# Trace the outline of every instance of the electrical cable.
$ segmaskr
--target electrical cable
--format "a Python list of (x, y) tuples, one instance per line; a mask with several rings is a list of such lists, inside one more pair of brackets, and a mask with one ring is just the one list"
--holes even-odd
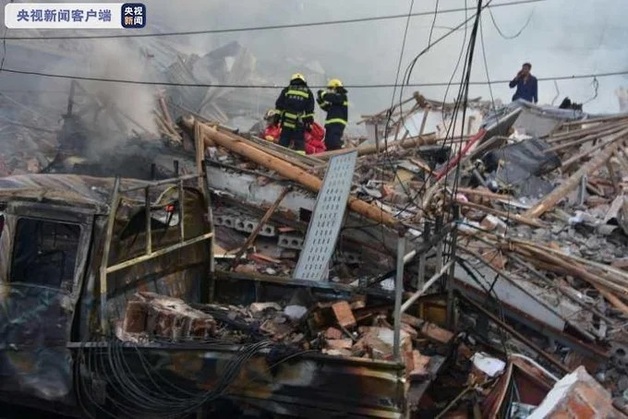
[[(389, 154), (387, 140), (388, 135), (385, 132), (385, 157), (400, 183), (401, 187), (408, 198), (408, 203), (405, 208), (399, 211), (398, 214), (407, 211), (411, 205), (418, 205), (420, 210), (425, 213), (424, 208), (416, 202), (417, 198), (424, 192), (427, 185), (427, 181), (431, 178), (432, 173), (428, 173), (423, 185), (412, 195), (403, 182), (402, 183), (397, 174), (396, 169), (391, 160)], [(405, 124), (403, 113), (403, 90), (409, 80), (415, 65), (419, 56), (428, 51), (435, 44), (445, 38), (441, 37), (434, 44), (430, 44), (417, 56), (413, 59), (411, 64), (406, 68), (406, 72), (404, 76), (404, 84), (402, 84), (399, 97), (399, 106), (401, 117), (397, 124)], [(459, 66), (464, 50), (464, 46), (466, 42), (467, 32), (467, 23), (470, 19), (465, 11), (465, 19), (462, 24), (458, 25), (444, 36), (448, 36), (452, 34), (464, 25), (465, 31), (461, 51), (446, 90), (443, 101), (445, 103), (448, 92), (456, 72)], [(447, 147), (447, 138), (441, 148), (441, 151)], [(467, 2), (465, 1), (465, 10), (467, 10)], [(388, 118), (387, 125), (390, 123), (391, 118)], [(447, 131), (446, 139), (448, 135), (450, 126)]]
[[(190, 388), (180, 386), (177, 380), (166, 377), (154, 366), (156, 361), (151, 355), (154, 348), (121, 341), (114, 337), (105, 339), (88, 348), (85, 342), (79, 346), (73, 372), (78, 403), (88, 417), (94, 417), (93, 413), (100, 412), (95, 416), (115, 418), (123, 414), (127, 417), (148, 416), (153, 417), (182, 418), (192, 413), (224, 396), (233, 382), (239, 377), (243, 366), (262, 351), (271, 350), (267, 356), (269, 363), (269, 370), (291, 359), (313, 351), (295, 351), (288, 348), (291, 353), (286, 354), (284, 350), (273, 351), (282, 346), (256, 335), (247, 335), (246, 340), (258, 340), (252, 343), (238, 344), (239, 348), (222, 367), (216, 381), (209, 390), (200, 389), (192, 383)], [(170, 337), (153, 336), (152, 341), (161, 345), (158, 353), (165, 351), (175, 351), (189, 347), (189, 342), (181, 343), (172, 342)], [(104, 405), (93, 397), (93, 382), (101, 382), (107, 386)], [(213, 351), (222, 347), (228, 350), (233, 346), (232, 342), (211, 338), (196, 340), (212, 344)], [(268, 357), (279, 359), (271, 364)], [(91, 378), (88, 384), (87, 377)]]
[[(417, 56), (415, 56), (407, 68), (404, 75), (404, 80), (401, 86), (399, 97), (399, 106), (401, 114), (400, 120), (396, 124), (403, 123), (403, 110), (402, 112), (403, 93), (404, 87), (408, 85), (408, 82), (415, 65), (419, 58), (431, 49), (432, 47), (458, 30), (464, 25), (466, 29), (466, 24), (469, 20), (465, 12), (465, 20), (461, 23), (439, 38), (433, 43), (430, 42), (427, 47), (422, 50)], [(390, 158), (388, 150), (388, 137), (390, 125), (392, 118), (393, 103), (391, 103), (391, 108), (387, 120), (384, 134), (385, 150), (385, 157), (397, 178), (396, 170)], [(409, 203), (404, 210), (399, 211), (399, 213), (403, 212), (413, 204), (416, 199), (423, 190), (423, 187), (413, 196), (409, 194), (402, 181), (400, 182), (406, 194), (409, 198)], [(447, 85), (451, 84), (453, 77)], [(395, 93), (393, 90), (393, 101)], [(466, 6), (464, 10), (468, 10)], [(431, 176), (431, 172), (427, 177)], [(433, 25), (436, 23), (433, 20)], [(424, 188), (427, 183), (424, 183)]]
[[(480, 33), (480, 38), (485, 71), (489, 89), (493, 114), (497, 116), (497, 111), (491, 83), (490, 82), (490, 76), (485, 44), (483, 30), (483, 19), (480, 19), (479, 25)], [(511, 198), (509, 193), (508, 198), (506, 217), (507, 220), (510, 220), (511, 214)], [(492, 263), (500, 254), (497, 250), (494, 255), (488, 263)], [(506, 227), (504, 234), (508, 234), (509, 225), (507, 222)], [(491, 285), (494, 286), (495, 282)]]
[(511, 40), (519, 37), (529, 24), (534, 13), (534, 8), (530, 13), (526, 21), (520, 30), (513, 35), (505, 35), (497, 23), (495, 18), (490, 8), (489, 10), (489, 14), (493, 24), (496, 29), (501, 37), (508, 40)]
[[(277, 25), (244, 27), (236, 28), (215, 29), (161, 33), (150, 33), (146, 34), (142, 33), (133, 35), (126, 34), (108, 35), (88, 35), (66, 36), (10, 37), (6, 40), (56, 40), (103, 39), (126, 38), (138, 38), (180, 36), (207, 34), (217, 34), (260, 31), (312, 27), (338, 25), (408, 18), (407, 14), (397, 14), (395, 15), (377, 16), (371, 17), (326, 21)], [(491, 7), (503, 7), (542, 2), (548, 0), (519, 0), (492, 5)], [(466, 8), (453, 8), (438, 11), (442, 14), (464, 12)], [(409, 17), (429, 16), (435, 12), (417, 12), (411, 14)]]
[(583, 104), (587, 104), (593, 101), (593, 100), (597, 99), (598, 95), (599, 87), (599, 82), (596, 77), (594, 77), (591, 84), (593, 88), (594, 92), (592, 97), (585, 101)]
[(492, 111), (496, 114), (497, 113), (493, 91), (489, 73), (488, 62), (485, 45), (483, 30), (483, 20), (480, 20), (480, 36), (484, 65), (488, 88), (489, 90), (489, 94), (491, 98)]
[[(216, 84), (208, 83), (180, 83), (161, 81), (135, 80), (111, 78), (94, 77), (75, 75), (60, 74), (5, 68), (2, 72), (9, 73), (54, 78), (113, 83), (124, 84), (145, 85), (175, 87), (221, 88), (244, 89), (282, 89), (286, 86), (270, 85)], [(412, 83), (390, 84), (385, 83), (377, 84), (361, 84), (347, 85), (346, 88), (359, 89), (391, 88), (406, 87), (445, 87), (449, 85), (460, 85), (460, 82), (448, 83), (450, 82), (427, 82), (425, 83)], [(615, 76), (628, 75), (628, 70), (619, 70), (611, 72), (541, 77), (536, 78), (538, 81), (571, 80), (610, 77)], [(508, 83), (510, 79), (501, 79), (503, 80), (479, 81), (470, 81), (468, 85), (480, 85)], [(321, 85), (314, 85), (309, 88), (324, 88), (327, 86)], [(461, 28), (464, 25), (460, 25), (456, 30)], [(451, 30), (448, 34), (454, 33)], [(436, 41), (431, 45), (436, 45)]]
[[(401, 69), (409, 28), (412, 11), (414, 6), (415, 0), (411, 0), (405, 26), (401, 47), (395, 78), (395, 85), (397, 85), (399, 81), (399, 76)], [(389, 124), (391, 120), (393, 106), (397, 87), (394, 87), (391, 97), (391, 104), (389, 116), (385, 128), (384, 133), (385, 151), (388, 145), (387, 140), (390, 128)], [(381, 241), (384, 245), (385, 241), (385, 232), (383, 223), (380, 223)], [(393, 171), (398, 178), (398, 176), (393, 165)], [(385, 157), (388, 158), (388, 151), (385, 152)], [(400, 211), (396, 214), (398, 216), (404, 211)], [(394, 258), (389, 261), (392, 266)], [(382, 181), (384, 175), (382, 172)], [(389, 159), (389, 163), (392, 165)]]
[[(428, 47), (431, 43), (432, 37), (439, 10), (439, 6), (440, 0), (436, 0), (435, 5), (434, 15), (429, 34), (428, 39)], [(467, 7), (465, 1), (465, 12), (466, 14)]]
[[(451, 31), (446, 34), (433, 43), (432, 46), (444, 39), (444, 37), (451, 35), (454, 31), (460, 29), (464, 24), (465, 28), (465, 34), (462, 49), (455, 68), (449, 81), (447, 84), (447, 93), (452, 83), (463, 54), (467, 35), (466, 30), (467, 29), (466, 25), (475, 15), (468, 17), (465, 13), (465, 20)], [(458, 101), (455, 102), (453, 113), (454, 111), (454, 117), (451, 121), (446, 132), (446, 138), (441, 147), (441, 151), (445, 149), (448, 145), (448, 141), (453, 144), (453, 137), (448, 140), (452, 127), (455, 126), (458, 110)], [(408, 85), (412, 73), (419, 58), (429, 50), (427, 47), (416, 56), (406, 70), (406, 74), (404, 78), (404, 84)], [(420, 189), (412, 196), (408, 192), (404, 185), (404, 191), (410, 199), (410, 203), (413, 203), (425, 190), (427, 186), (427, 181), (433, 176), (433, 172), (429, 172), (424, 183)], [(402, 107), (403, 87), (402, 85), (402, 91), (399, 98), (400, 102), (398, 106)], [(425, 208), (421, 207), (420, 208), (424, 213), (424, 218), (427, 219), (427, 214), (425, 214)], [(446, 103), (446, 95), (442, 102)]]

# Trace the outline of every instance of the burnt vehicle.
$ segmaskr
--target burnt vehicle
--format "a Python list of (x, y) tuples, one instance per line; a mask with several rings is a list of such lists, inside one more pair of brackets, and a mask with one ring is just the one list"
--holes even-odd
[[(4, 214), (0, 247), (0, 397), (5, 402), (24, 404), (82, 417), (180, 417), (191, 414), (207, 416), (220, 405), (248, 406), (276, 416), (303, 417), (338, 414), (351, 417), (401, 417), (405, 416), (408, 385), (404, 378), (404, 364), (399, 362), (332, 356), (313, 350), (296, 350), (285, 344), (270, 341), (243, 327), (240, 340), (223, 339), (198, 332), (185, 316), (153, 320), (173, 323), (167, 327), (179, 335), (126, 338), (122, 329), (129, 330), (130, 312), (139, 295), (158, 295), (174, 299), (165, 303), (169, 308), (183, 301), (199, 313), (208, 312), (218, 316), (211, 303), (238, 304), (277, 300), (304, 289), (319, 302), (346, 296), (350, 291), (331, 283), (306, 283), (296, 280), (223, 277), (214, 273), (213, 247), (214, 237), (209, 190), (205, 176), (196, 174), (156, 181), (65, 175), (40, 174), (0, 178), (0, 198)], [(225, 314), (223, 322), (234, 321)]]

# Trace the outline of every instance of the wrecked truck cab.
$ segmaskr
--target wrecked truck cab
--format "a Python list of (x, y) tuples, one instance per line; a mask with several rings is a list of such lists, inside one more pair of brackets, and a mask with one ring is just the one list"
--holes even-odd
[(209, 244), (208, 240), (187, 241), (188, 236), (209, 238), (211, 229), (205, 192), (198, 188), (184, 186), (184, 180), (191, 181), (192, 175), (173, 182), (162, 181), (154, 183), (68, 175), (23, 175), (0, 179), (1, 224), (0, 249), (0, 398), (13, 403), (37, 400), (49, 403), (51, 408), (62, 411), (76, 407), (73, 377), (73, 353), (67, 348), (74, 342), (98, 341), (110, 329), (116, 329), (115, 319), (121, 319), (128, 298), (138, 290), (153, 291), (201, 303), (209, 270)]
[[(350, 290), (329, 285), (275, 278), (271, 280), (213, 278), (213, 235), (207, 185), (189, 186), (197, 175), (163, 181), (149, 182), (66, 175), (30, 175), (0, 179), (0, 201), (6, 205), (6, 224), (0, 240), (1, 304), (0, 397), (5, 401), (83, 416), (86, 410), (93, 417), (128, 417), (127, 412), (137, 411), (150, 417), (198, 412), (221, 401), (290, 417), (344, 414), (356, 416), (403, 418), (409, 401), (403, 363), (390, 360), (329, 355), (318, 350), (295, 349), (267, 338), (257, 342), (230, 342), (215, 334), (199, 338), (195, 332), (183, 336), (178, 321), (190, 320), (171, 308), (184, 305), (218, 317), (221, 307), (206, 302), (213, 293), (218, 303), (231, 308), (237, 301), (245, 304), (307, 288), (331, 301), (349, 297)], [(150, 299), (165, 305), (158, 318), (132, 325), (133, 309)], [(146, 335), (149, 326), (167, 333)], [(215, 319), (229, 322), (230, 316)]]

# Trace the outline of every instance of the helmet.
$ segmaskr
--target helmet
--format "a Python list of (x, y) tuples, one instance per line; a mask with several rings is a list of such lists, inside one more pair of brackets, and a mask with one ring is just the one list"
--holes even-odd
[(330, 88), (334, 88), (343, 87), (341, 80), (337, 79), (331, 79), (328, 83), (327, 87)]
[(265, 121), (266, 120), (270, 119), (279, 114), (279, 112), (275, 109), (269, 109), (266, 113), (264, 117)]
[(304, 82), (306, 82), (305, 77), (300, 73), (296, 73), (291, 76), (291, 80), (290, 81), (300, 80)]

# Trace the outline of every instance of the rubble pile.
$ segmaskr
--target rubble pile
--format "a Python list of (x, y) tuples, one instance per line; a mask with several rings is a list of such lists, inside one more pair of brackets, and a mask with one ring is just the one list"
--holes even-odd
[[(288, 302), (255, 302), (247, 306), (240, 306), (217, 304), (197, 304), (192, 307), (179, 299), (143, 291), (127, 304), (125, 318), (119, 323), (117, 335), (120, 340), (128, 342), (208, 342), (217, 341), (234, 344), (247, 344), (268, 340), (278, 345), (290, 347), (294, 350), (319, 351), (325, 355), (385, 361), (394, 361), (394, 330), (390, 307), (370, 303), (366, 295), (356, 295), (350, 300), (312, 301), (308, 307), (295, 303), (308, 293), (296, 292)], [(444, 353), (455, 338), (453, 333), (434, 324), (405, 313), (402, 318), (401, 339), (401, 351), (405, 366), (406, 375), (411, 379), (423, 380), (429, 378), (430, 354)], [(469, 353), (469, 349), (463, 346), (462, 352)]]
[[(432, 235), (454, 221), (452, 207), (459, 207), (457, 255), (452, 284), (460, 308), (456, 332), (465, 330), (476, 344), (478, 338), (494, 352), (498, 347), (533, 357), (550, 369), (564, 374), (582, 364), (612, 394), (615, 405), (623, 406), (627, 401), (624, 385), (617, 378), (626, 375), (628, 336), (625, 326), (628, 317), (627, 212), (628, 158), (625, 151), (628, 134), (628, 116), (589, 117), (576, 110), (553, 112), (528, 105), (508, 110), (499, 117), (484, 124), (478, 131), (455, 142), (431, 132), (403, 139), (391, 138), (387, 145), (364, 144), (354, 149), (359, 153), (350, 198), (380, 210), (360, 214), (383, 227), (405, 226), (414, 236)], [(300, 172), (322, 178), (332, 153), (305, 157), (239, 135), (219, 125), (203, 126), (209, 161), (232, 176), (251, 172), (253, 181), (262, 189), (289, 180), (293, 189), (316, 190)], [(338, 325), (320, 324), (330, 345), (319, 348), (326, 353), (343, 357), (362, 356), (385, 359), (389, 354), (382, 325), (360, 325), (348, 335), (339, 320), (353, 326), (352, 317), (336, 313)], [(427, 249), (428, 262), (408, 264), (405, 284), (407, 293), (416, 292), (422, 282), (407, 276), (438, 271), (432, 262), (439, 249)], [(390, 275), (359, 274), (360, 265), (348, 283), (358, 289), (365, 285), (391, 291)], [(268, 268), (262, 259), (242, 248), (247, 273), (264, 273)], [(404, 325), (402, 341), (424, 335), (424, 327), (416, 324), (409, 328)], [(298, 220), (298, 214), (276, 212), (274, 228), (285, 228), (290, 217)], [(289, 272), (291, 264), (276, 258), (271, 273)], [(409, 371), (411, 357), (421, 364), (422, 349), (414, 346), (419, 355), (404, 358)], [(393, 267), (394, 257), (380, 247), (380, 255)], [(391, 330), (390, 317), (379, 319)], [(242, 194), (225, 190), (237, 199), (244, 199)], [(470, 401), (466, 395), (456, 402)]]
[[(517, 103), (496, 110), (479, 101), (472, 102), (472, 121), (456, 121), (449, 105), (431, 101), (417, 93), (401, 106), (365, 118), (369, 138), (344, 150), (305, 156), (223, 125), (238, 114), (232, 91), (192, 89), (171, 97), (165, 92), (158, 96), (156, 119), (162, 142), (137, 137), (137, 149), (147, 151), (147, 159), (165, 168), (164, 156), (176, 161), (173, 173), (189, 173), (204, 165), (212, 195), (212, 220), (217, 234), (213, 249), (218, 280), (267, 282), (309, 288), (323, 285), (331, 290), (327, 298), (293, 298), (290, 292), (278, 299), (259, 297), (256, 290), (254, 302), (197, 304), (157, 294), (139, 293), (128, 304), (116, 331), (119, 340), (141, 344), (156, 342), (246, 344), (267, 341), (343, 362), (356, 359), (401, 365), (411, 411), (426, 417), (504, 416), (524, 417), (544, 411), (551, 418), (587, 411), (590, 417), (608, 417), (628, 404), (628, 157), (628, 115), (590, 116), (578, 110), (558, 110)], [(329, 240), (335, 247), (324, 282), (294, 277), (332, 158), (350, 151), (358, 154), (341, 231)], [(230, 83), (234, 76), (255, 79), (252, 56), (236, 44), (202, 57), (186, 57), (168, 69), (175, 82)], [(88, 147), (65, 147), (45, 151), (65, 163), (56, 169), (74, 169)], [(404, 312), (397, 311), (395, 291), (400, 291)], [(194, 116), (172, 117), (191, 109)], [(402, 240), (407, 254), (396, 254)], [(65, 118), (65, 125), (80, 118)], [(566, 386), (574, 391), (553, 391)], [(525, 384), (535, 391), (521, 391)]]

